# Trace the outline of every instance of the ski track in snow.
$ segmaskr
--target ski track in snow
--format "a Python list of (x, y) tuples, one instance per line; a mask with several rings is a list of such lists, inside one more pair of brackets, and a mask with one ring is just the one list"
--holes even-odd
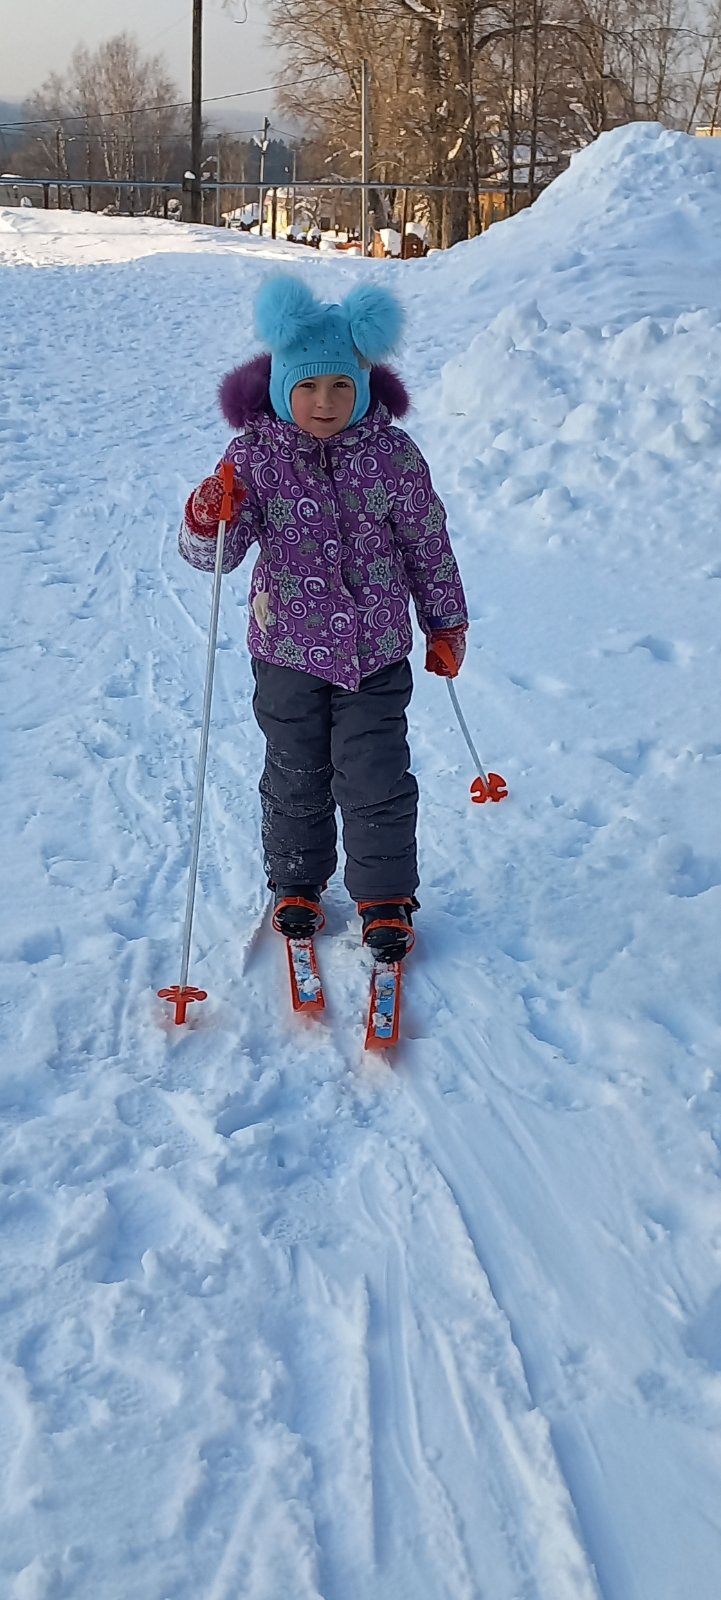
[[(716, 1600), (720, 1556), (721, 1254), (718, 948), (718, 484), (710, 447), (721, 434), (721, 385), (705, 364), (719, 334), (712, 299), (678, 303), (657, 275), (655, 324), (630, 269), (614, 303), (601, 278), (623, 248), (626, 165), (635, 227), (640, 205), (631, 144), (615, 139), (598, 182), (618, 182), (616, 237), (570, 254), (554, 188), (533, 214), (402, 279), (417, 336), (407, 358), (422, 401), (413, 423), (448, 503), (474, 620), (459, 694), (483, 750), (512, 787), (505, 806), (471, 808), (465, 754), (441, 685), (418, 671), (410, 728), (421, 789), (422, 914), (404, 989), (403, 1039), (392, 1065), (361, 1050), (368, 971), (340, 881), (328, 893), (328, 934), (317, 941), (329, 1008), (315, 1023), (288, 1016), (284, 951), (270, 930), (257, 839), (260, 749), (244, 647), (246, 570), (224, 584), (191, 979), (211, 993), (180, 1031), (154, 997), (179, 960), (210, 586), (178, 561), (174, 542), (183, 495), (222, 452), (213, 385), (245, 349), (253, 291), (275, 252), (184, 230), (137, 231), (3, 213), (1, 277), (7, 310), (0, 440), (3, 542), (4, 840), (9, 915), (2, 928), (4, 1050), (0, 1072), (1, 1590), (12, 1600), (227, 1600), (529, 1600)], [(571, 236), (596, 240), (581, 164), (566, 182)], [(368, 268), (317, 260), (302, 267), (330, 295)], [(448, 285), (442, 346), (425, 311), (440, 271)], [(667, 206), (650, 184), (649, 214), (662, 238)], [(685, 160), (688, 143), (661, 142), (653, 159)], [(495, 388), (478, 397), (478, 373), (491, 369)]]

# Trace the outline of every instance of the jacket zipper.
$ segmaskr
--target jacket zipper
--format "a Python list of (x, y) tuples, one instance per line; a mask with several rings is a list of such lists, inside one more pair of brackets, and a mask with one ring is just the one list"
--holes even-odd
[[(319, 441), (321, 469), (326, 473), (330, 492), (336, 511), (336, 526), (340, 557), (339, 566), (339, 571), (341, 586), (345, 588), (342, 570), (343, 552), (344, 548), (341, 527), (341, 513), (337, 490), (333, 476), (332, 470), (328, 467), (324, 442)], [(353, 598), (346, 588), (349, 599)]]

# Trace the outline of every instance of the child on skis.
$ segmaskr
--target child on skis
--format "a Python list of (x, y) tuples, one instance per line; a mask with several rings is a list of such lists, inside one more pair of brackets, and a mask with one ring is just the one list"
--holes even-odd
[[(289, 938), (309, 937), (322, 924), (321, 893), (336, 867), (336, 804), (341, 809), (346, 860), (345, 882), (362, 918), (363, 938), (382, 962), (400, 960), (412, 942), (411, 922), (418, 879), (416, 852), (417, 783), (409, 768), (406, 711), (412, 691), (410, 597), (427, 640), (426, 669), (445, 675), (448, 669), (433, 647), (446, 640), (458, 671), (464, 656), (468, 620), (464, 593), (446, 529), (445, 515), (422, 454), (391, 418), (404, 415), (410, 402), (400, 379), (382, 363), (399, 339), (403, 314), (394, 296), (380, 287), (360, 284), (338, 305), (320, 304), (299, 277), (285, 275), (267, 278), (256, 299), (256, 331), (268, 350), (226, 376), (220, 388), (221, 409), (232, 426), (242, 430), (224, 452), (236, 474), (236, 497), (226, 532), (223, 571), (239, 566), (252, 543), (260, 545), (251, 580), (248, 639), (255, 682), (254, 713), (266, 739), (266, 760), (260, 784), (265, 865), (275, 898), (274, 926)], [(222, 494), (220, 479), (211, 475), (188, 498), (180, 534), (180, 554), (197, 569), (213, 570)]]

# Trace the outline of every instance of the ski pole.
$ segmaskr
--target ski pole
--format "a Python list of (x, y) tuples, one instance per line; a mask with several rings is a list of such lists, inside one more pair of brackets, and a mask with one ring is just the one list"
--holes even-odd
[(492, 772), (486, 773), (474, 744), (459, 702), (453, 679), (457, 674), (458, 670), (452, 650), (446, 641), (441, 639), (433, 643), (433, 652), (446, 667), (448, 672), (446, 682), (455, 714), (478, 775), (471, 784), (470, 791), (472, 802), (480, 804), (488, 801), (497, 802), (508, 796), (508, 789), (505, 779), (498, 774)]
[(158, 990), (158, 997), (175, 1003), (175, 1024), (185, 1023), (188, 1003), (207, 999), (207, 991), (187, 985), (198, 863), (213, 683), (226, 527), (233, 513), (234, 468), (230, 462), (223, 462), (219, 470), (224, 493), (221, 506), (216, 549), (204, 697), (189, 874), (179, 984)]

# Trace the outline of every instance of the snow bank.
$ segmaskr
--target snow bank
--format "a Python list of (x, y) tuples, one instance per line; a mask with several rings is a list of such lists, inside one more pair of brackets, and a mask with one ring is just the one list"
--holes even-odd
[(586, 324), (594, 320), (622, 322), (647, 315), (664, 318), (677, 316), (686, 309), (721, 309), (721, 141), (687, 136), (650, 124), (635, 124), (612, 131), (575, 156), (570, 167), (529, 209), (493, 227), (482, 238), (457, 246), (449, 256), (433, 256), (424, 269), (443, 278), (445, 292), (461, 295), (469, 323), (484, 322), (515, 299), (537, 298), (543, 314)]
[(195, 227), (156, 217), (111, 217), (93, 213), (0, 207), (0, 263), (42, 266), (84, 265), (122, 263), (163, 254), (233, 254), (296, 259), (298, 253), (285, 243), (225, 228)]
[[(654, 504), (648, 499), (651, 483), (665, 496), (664, 473), (683, 465), (689, 470), (684, 489), (688, 495), (696, 478), (715, 474), (715, 462), (709, 455), (721, 442), (721, 320), (709, 310), (687, 312), (670, 321), (646, 316), (624, 326), (583, 327), (565, 322), (548, 324), (535, 303), (505, 309), (470, 344), (466, 352), (442, 368), (442, 403), (464, 445), (462, 472), (468, 482), (470, 455), (476, 497), (480, 501), (499, 489), (508, 504), (553, 492), (560, 506), (586, 513), (592, 503), (599, 513), (614, 493), (636, 484), (645, 502), (647, 528), (658, 526)], [(629, 518), (623, 538), (635, 545), (643, 532), (635, 518)], [(609, 537), (607, 520), (600, 537)]]

